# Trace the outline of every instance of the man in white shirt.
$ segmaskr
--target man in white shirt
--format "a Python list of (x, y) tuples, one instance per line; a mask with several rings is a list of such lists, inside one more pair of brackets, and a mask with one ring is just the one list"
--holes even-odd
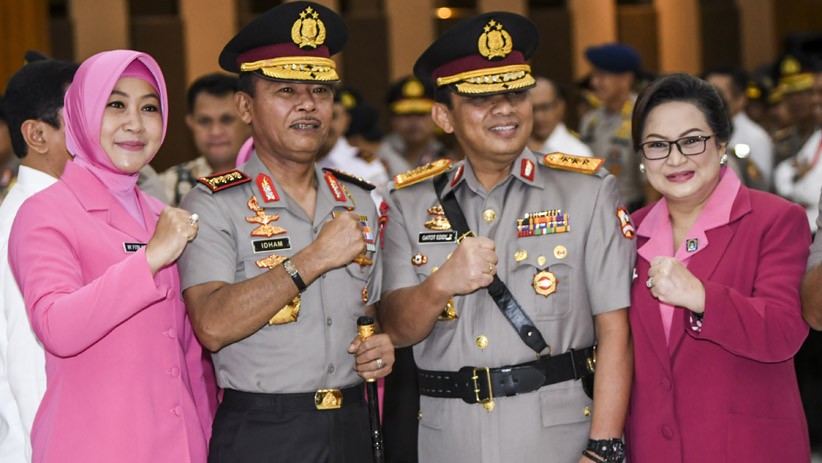
[(28, 63), (11, 77), (6, 92), (4, 106), (14, 153), (21, 159), (17, 180), (0, 207), (0, 281), (2, 308), (0, 312), (0, 461), (7, 463), (31, 462), (30, 434), (35, 415), (46, 387), (45, 360), (43, 350), (31, 330), (23, 298), (8, 265), (8, 237), (13, 222), (19, 208), (26, 199), (56, 182), (71, 156), (66, 150), (63, 120), (63, 96), (75, 73), (77, 65), (55, 60), (48, 59)]
[[(749, 156), (761, 176), (762, 181), (757, 183), (767, 189), (771, 187), (774, 160), (773, 143), (768, 133), (751, 119), (744, 110), (747, 105), (748, 101), (745, 91), (747, 87), (748, 79), (747, 73), (741, 69), (730, 66), (712, 68), (703, 74), (703, 78), (717, 89), (725, 102), (732, 121), (732, 133), (729, 142), (729, 150), (739, 156)], [(748, 172), (752, 177), (756, 177), (756, 173)]]
[(530, 90), (530, 96), (533, 109), (533, 129), (527, 144), (532, 151), (539, 153), (561, 152), (581, 156), (591, 157), (592, 153), (589, 147), (582, 142), (577, 135), (571, 132), (563, 122), (566, 109), (566, 99), (564, 91), (554, 82), (544, 77), (537, 77), (535, 87)]

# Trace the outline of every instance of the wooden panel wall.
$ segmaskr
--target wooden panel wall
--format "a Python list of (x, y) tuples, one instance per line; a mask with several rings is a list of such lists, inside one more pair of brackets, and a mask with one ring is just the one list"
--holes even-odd
[(10, 77), (23, 63), (23, 55), (27, 49), (36, 49), (50, 54), (47, 0), (0, 0), (0, 94), (4, 91)]

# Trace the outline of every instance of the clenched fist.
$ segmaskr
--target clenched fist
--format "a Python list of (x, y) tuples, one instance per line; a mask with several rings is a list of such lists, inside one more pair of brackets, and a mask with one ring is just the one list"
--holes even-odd
[(198, 232), (199, 220), (196, 215), (182, 209), (167, 206), (162, 212), (158, 220), (155, 231), (147, 245), (145, 254), (150, 268), (153, 274), (176, 261), (182, 253), (187, 243), (195, 238)]

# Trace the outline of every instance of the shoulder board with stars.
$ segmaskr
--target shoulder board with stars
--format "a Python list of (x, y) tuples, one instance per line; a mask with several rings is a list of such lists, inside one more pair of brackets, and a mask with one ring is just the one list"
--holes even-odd
[(396, 189), (398, 189), (409, 186), (437, 175), (450, 169), (452, 164), (451, 159), (440, 159), (430, 163), (416, 168), (404, 173), (396, 175), (394, 179)]
[(356, 185), (367, 191), (375, 190), (375, 185), (365, 180), (361, 177), (356, 176), (352, 174), (344, 172), (334, 168), (326, 168), (321, 169), (325, 172), (331, 173), (340, 180)]
[(578, 156), (557, 152), (544, 155), (543, 161), (546, 166), (557, 169), (566, 170), (588, 174), (593, 174), (601, 167), (605, 160), (602, 158)]
[(240, 170), (235, 169), (229, 171), (221, 172), (210, 176), (197, 178), (198, 182), (202, 183), (213, 192), (215, 192), (230, 188), (251, 181), (251, 178)]

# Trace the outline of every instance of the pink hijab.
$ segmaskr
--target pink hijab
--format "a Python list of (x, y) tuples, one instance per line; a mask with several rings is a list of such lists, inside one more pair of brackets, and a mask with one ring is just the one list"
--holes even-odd
[(141, 52), (129, 50), (114, 50), (99, 53), (89, 58), (82, 63), (65, 95), (64, 102), (64, 118), (67, 150), (75, 156), (75, 163), (85, 168), (98, 178), (138, 222), (143, 222), (137, 198), (136, 182), (139, 174), (128, 174), (117, 169), (100, 143), (100, 134), (103, 115), (107, 100), (120, 77), (135, 77), (144, 80), (153, 86), (159, 95), (163, 122), (163, 140), (166, 133), (168, 114), (168, 100), (164, 78), (159, 66), (151, 56)]

